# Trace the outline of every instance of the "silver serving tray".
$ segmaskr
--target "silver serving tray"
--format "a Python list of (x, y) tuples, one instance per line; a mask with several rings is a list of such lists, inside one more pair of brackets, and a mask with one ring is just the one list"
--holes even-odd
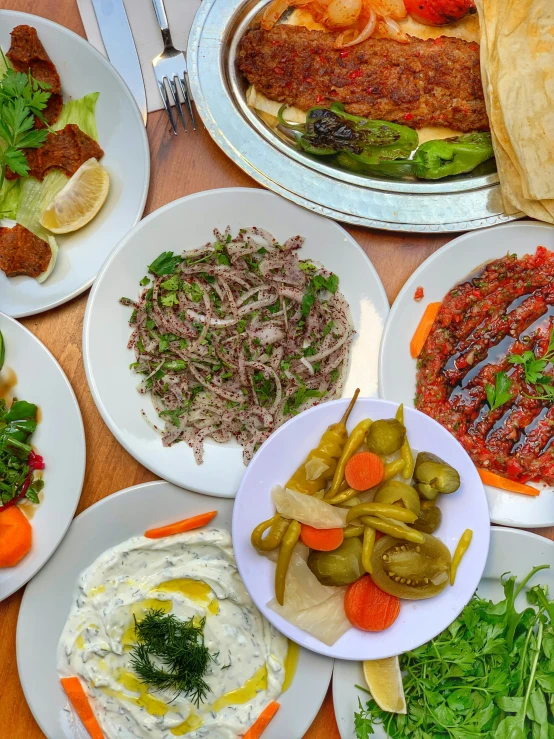
[(512, 220), (523, 215), (508, 216), (504, 212), (496, 173), (478, 176), (463, 176), (435, 182), (412, 181), (360, 176), (337, 168), (297, 150), (286, 136), (281, 136), (263, 121), (246, 103), (247, 82), (237, 69), (236, 52), (241, 37), (256, 20), (267, 0), (203, 0), (193, 23), (188, 44), (188, 68), (193, 97), (205, 125), (213, 139), (232, 160), (259, 183), (302, 206), (321, 214), (348, 223), (390, 230), (413, 232), (453, 232), (477, 229)]

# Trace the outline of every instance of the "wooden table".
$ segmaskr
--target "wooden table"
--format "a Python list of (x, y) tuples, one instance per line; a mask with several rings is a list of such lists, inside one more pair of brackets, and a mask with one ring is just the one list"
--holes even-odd
[[(87, 465), (84, 485), (77, 514), (112, 492), (157, 478), (129, 456), (107, 429), (94, 404), (86, 382), (82, 359), (81, 340), (82, 324), (88, 292), (80, 297), (55, 310), (22, 321), (50, 350), (60, 363), (75, 390), (84, 420), (87, 448)], [(169, 133), (165, 113), (159, 111), (149, 115), (147, 128), (151, 153), (151, 175), (150, 190), (145, 210), (146, 214), (173, 200), (198, 191), (232, 186), (257, 187), (253, 181), (224, 156), (202, 127), (194, 134), (174, 136)], [(445, 235), (400, 235), (346, 226), (348, 230), (361, 245), (377, 269), (391, 303), (409, 276), (421, 262), (451, 238)], [(17, 673), (15, 646), (16, 622), (22, 595), (22, 589), (0, 604), (0, 717), (1, 735), (8, 729), (10, 739), (38, 739), (44, 736), (31, 715), (23, 695)], [(41, 15), (69, 28), (79, 34), (85, 36), (76, 3), (70, 0), (3, 0), (2, 7)], [(330, 691), (320, 712), (304, 739), (340, 739), (335, 721)], [(554, 529), (543, 529), (536, 532), (554, 539)]]

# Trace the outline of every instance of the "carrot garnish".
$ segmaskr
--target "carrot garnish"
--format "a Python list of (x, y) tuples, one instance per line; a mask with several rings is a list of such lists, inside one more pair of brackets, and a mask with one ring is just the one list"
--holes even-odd
[(281, 705), (275, 701), (272, 701), (262, 712), (256, 721), (244, 735), (243, 739), (259, 739), (279, 709)]
[(0, 567), (10, 567), (15, 565), (28, 553), (31, 548), (32, 542), (32, 529), (31, 525), (25, 516), (17, 506), (14, 506), (0, 512)]
[(438, 302), (428, 304), (410, 343), (410, 353), (413, 359), (419, 357), (425, 343), (438, 314), (441, 304)]
[(92, 739), (104, 739), (104, 735), (93, 712), (87, 697), (77, 677), (65, 677), (60, 679), (61, 684), (68, 698), (89, 734)]
[(216, 515), (218, 511), (213, 511), (201, 514), (160, 527), (147, 530), (144, 537), (151, 538), (160, 538), (181, 533), (204, 526), (212, 520)]
[(318, 529), (302, 523), (300, 538), (303, 544), (313, 550), (326, 552), (335, 550), (341, 545), (344, 539), (343, 528)]
[(345, 478), (349, 486), (356, 491), (364, 491), (376, 486), (382, 481), (385, 473), (385, 469), (383, 461), (375, 454), (368, 451), (364, 451), (353, 455), (347, 463), (345, 469)]
[(478, 472), (481, 479), (484, 484), (488, 485), (508, 491), (522, 494), (530, 496), (537, 496), (540, 494), (540, 490), (532, 486), (510, 480), (502, 476), (485, 469), (478, 468)]
[(360, 630), (376, 632), (381, 631), (392, 625), (399, 615), (400, 609), (400, 601), (397, 597), (387, 594), (375, 585), (370, 575), (365, 575), (360, 579), (348, 586), (345, 596), (344, 605), (346, 615), (351, 624)]

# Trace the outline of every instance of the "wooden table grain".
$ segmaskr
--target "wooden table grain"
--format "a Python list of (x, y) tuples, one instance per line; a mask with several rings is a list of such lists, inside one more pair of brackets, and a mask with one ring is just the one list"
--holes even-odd
[[(60, 363), (75, 390), (84, 420), (87, 448), (87, 463), (84, 485), (77, 513), (114, 492), (133, 485), (156, 479), (154, 475), (139, 464), (121, 447), (108, 430), (97, 411), (87, 386), (82, 359), (81, 337), (83, 319), (88, 292), (61, 307), (22, 321), (49, 349)], [(149, 115), (147, 129), (151, 154), (151, 180), (145, 215), (174, 199), (196, 192), (223, 187), (257, 187), (256, 183), (226, 158), (202, 127), (194, 134), (174, 136), (169, 133), (165, 114), (160, 111)], [(439, 235), (401, 235), (347, 226), (348, 230), (361, 245), (379, 273), (391, 303), (409, 276), (422, 261), (452, 237)], [(44, 736), (35, 722), (26, 704), (18, 678), (15, 649), (16, 623), (22, 595), (22, 589), (0, 604), (0, 718), (1, 734), (12, 739), (40, 739)], [(84, 31), (75, 0), (2, 0), (2, 7), (37, 14), (61, 24), (84, 36)], [(330, 691), (319, 713), (304, 739), (339, 739)], [(536, 531), (554, 540), (554, 529)]]

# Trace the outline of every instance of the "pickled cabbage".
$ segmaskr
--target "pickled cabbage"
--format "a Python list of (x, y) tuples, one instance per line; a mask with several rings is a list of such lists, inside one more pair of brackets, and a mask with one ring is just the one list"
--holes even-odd
[(346, 518), (347, 510), (327, 503), (314, 497), (280, 486), (275, 486), (272, 491), (272, 496), (277, 512), (286, 518), (290, 518), (319, 529), (342, 528), (346, 527)]
[(275, 598), (267, 606), (294, 625), (310, 634), (325, 644), (331, 646), (345, 633), (352, 627), (346, 616), (344, 606), (345, 588), (332, 587), (333, 595), (325, 601), (302, 610), (295, 610), (285, 601), (285, 606), (280, 606)]
[(320, 477), (323, 473), (329, 469), (329, 465), (326, 464), (320, 457), (314, 457), (306, 462), (305, 466), (306, 480), (311, 481), (315, 480)]

